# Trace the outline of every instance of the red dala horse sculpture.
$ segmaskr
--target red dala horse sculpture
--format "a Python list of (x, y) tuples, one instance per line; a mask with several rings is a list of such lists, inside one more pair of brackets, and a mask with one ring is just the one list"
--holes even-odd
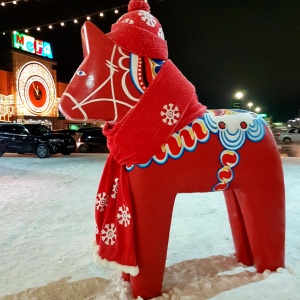
[(130, 0), (129, 11), (114, 24), (110, 33), (105, 34), (88, 20), (82, 27), (82, 36), (84, 59), (71, 80), (60, 100), (60, 108), (67, 119), (85, 121), (106, 121), (103, 131), (107, 138), (110, 151), (100, 182), (95, 204), (96, 232), (95, 255), (97, 262), (123, 271), (123, 277), (130, 282), (133, 296), (148, 299), (161, 294), (174, 201), (177, 193), (212, 192), (223, 191), (225, 198), (237, 259), (245, 265), (254, 265), (259, 273), (267, 269), (274, 271), (284, 265), (285, 229), (285, 197), (282, 164), (273, 136), (264, 120), (259, 116), (249, 111), (221, 109), (209, 110), (198, 102), (194, 87), (167, 57), (167, 48), (159, 21), (150, 14), (149, 4), (142, 0)]

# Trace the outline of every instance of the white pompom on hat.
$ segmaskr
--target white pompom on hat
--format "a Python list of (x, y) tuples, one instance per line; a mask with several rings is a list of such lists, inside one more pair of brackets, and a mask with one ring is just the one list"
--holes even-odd
[(150, 7), (146, 0), (130, 0), (128, 7), (128, 13), (127, 13), (120, 17), (116, 23), (112, 25), (111, 32), (107, 33), (107, 36), (113, 40), (117, 45), (126, 50), (135, 54), (145, 57), (164, 60), (168, 58), (168, 52), (167, 43), (164, 38), (164, 34), (161, 26), (158, 20), (154, 16), (150, 14)]

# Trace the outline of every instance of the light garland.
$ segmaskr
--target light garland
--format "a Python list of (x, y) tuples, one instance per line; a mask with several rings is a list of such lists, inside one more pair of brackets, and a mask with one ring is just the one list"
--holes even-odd
[[(6, 31), (1, 32), (1, 35), (5, 35), (7, 33), (15, 32), (15, 31), (28, 33), (30, 31), (28, 30), (36, 29), (36, 30), (41, 32), (42, 28), (47, 28), (51, 30), (57, 25), (61, 26), (59, 27), (63, 27), (68, 23), (73, 22), (74, 24), (78, 23), (78, 20), (82, 19), (91, 20), (91, 17), (97, 15), (101, 18), (103, 18), (104, 17), (106, 12), (110, 11), (114, 11), (115, 14), (118, 14), (120, 9), (129, 5), (125, 4), (120, 6), (104, 10), (99, 11), (94, 13), (69, 19), (51, 23), (24, 28), (20, 28), (12, 30)], [(15, 1), (9, 1), (4, 3), (12, 3), (22, 1), (28, 1), (26, 0), (19, 0)], [(2, 4), (1, 5), (5, 2), (2, 2)]]
[(16, 6), (17, 2), (23, 1), (21, 0), (17, 0), (15, 1), (11, 1), (1, 2), (1, 6), (5, 6), (7, 4), (15, 4)]
[(19, 2), (29, 2), (29, 0), (15, 0), (13, 1), (4, 1), (6, 2), (2, 1), (1, 4), (1, 6), (5, 6), (7, 4), (14, 4), (15, 5)]

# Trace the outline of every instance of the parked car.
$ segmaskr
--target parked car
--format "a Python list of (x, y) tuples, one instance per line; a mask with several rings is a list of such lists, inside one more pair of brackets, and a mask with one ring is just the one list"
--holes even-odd
[(79, 137), (78, 134), (77, 130), (73, 129), (57, 129), (59, 130), (54, 130), (51, 132), (56, 133), (62, 133), (71, 135), (75, 140), (76, 141), (77, 141)]
[(78, 141), (81, 136), (83, 132), (92, 130), (103, 129), (100, 127), (81, 127), (83, 128), (79, 128), (76, 132), (76, 141)]
[(76, 135), (77, 131), (78, 130), (72, 129), (60, 129), (58, 130), (54, 130), (51, 132), (57, 133), (61, 133), (68, 134), (73, 136)]
[(103, 129), (100, 127), (81, 127), (83, 128), (79, 128), (77, 131), (77, 133), (81, 134), (86, 131), (95, 130)]
[(278, 141), (281, 141), (285, 143), (285, 144), (289, 144), (292, 142), (300, 142), (300, 128), (294, 128), (296, 127), (286, 130), (288, 131), (279, 132), (277, 138)]
[(102, 130), (100, 127), (99, 129), (87, 130), (83, 132), (79, 138), (77, 143), (78, 151), (82, 153), (91, 152), (99, 152), (108, 153), (109, 151), (107, 147), (107, 140), (105, 136), (103, 135)]
[(22, 154), (29, 153), (34, 153), (41, 158), (46, 158), (54, 154), (60, 153), (67, 156), (76, 150), (76, 143), (73, 137), (67, 134), (50, 132), (52, 131), (45, 126), (40, 124), (28, 124), (8, 123), (0, 124), (0, 158), (5, 152)]

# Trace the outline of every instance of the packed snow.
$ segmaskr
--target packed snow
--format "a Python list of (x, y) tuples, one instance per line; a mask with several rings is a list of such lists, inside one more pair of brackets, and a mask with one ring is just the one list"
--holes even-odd
[[(96, 193), (107, 154), (86, 154), (74, 153), (69, 156), (55, 155), (48, 159), (40, 159), (33, 155), (5, 154), (0, 160), (0, 300), (21, 299), (37, 299), (50, 300), (70, 299), (74, 300), (89, 299), (105, 300), (112, 299), (133, 300), (130, 285), (122, 281), (118, 273), (98, 267), (94, 262), (91, 246), (94, 239), (94, 206)], [(273, 272), (257, 273), (255, 267), (247, 267), (236, 260), (225, 204), (222, 192), (212, 193), (178, 194), (175, 202), (162, 295), (154, 300), (170, 299), (193, 300), (209, 299), (228, 300), (252, 299), (293, 300), (300, 299), (300, 158), (292, 157), (282, 157), (286, 189), (286, 267)]]

